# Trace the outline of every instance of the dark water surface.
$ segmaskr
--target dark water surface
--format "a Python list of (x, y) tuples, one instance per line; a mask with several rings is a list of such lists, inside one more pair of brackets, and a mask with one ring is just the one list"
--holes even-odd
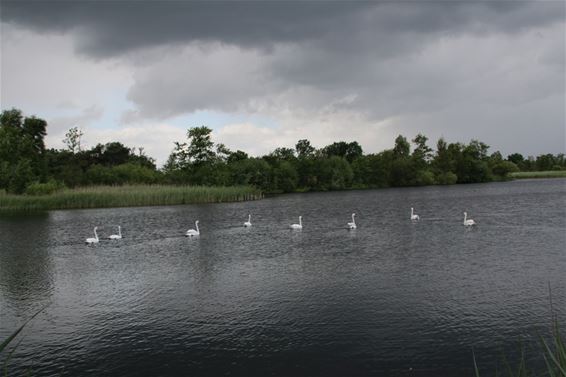
[[(4, 339), (38, 308), (49, 305), (26, 329), (9, 367), (17, 375), (31, 367), (34, 376), (391, 376), (472, 376), (472, 346), (481, 368), (492, 375), (503, 348), (512, 357), (522, 340), (533, 358), (541, 356), (536, 347), (538, 334), (548, 334), (551, 322), (548, 285), (552, 287), (553, 307), (566, 328), (566, 180), (558, 179), (472, 185), (284, 195), (255, 202), (164, 207), (61, 211), (32, 215), (0, 215), (0, 339)], [(98, 224), (100, 236), (109, 236), (120, 223), (125, 238), (120, 241), (104, 240), (94, 247), (82, 244)], [(202, 235), (194, 240), (182, 236), (199, 218)], [(462, 223), (464, 209), (479, 224), (474, 230), (465, 229)], [(345, 229), (351, 213), (356, 211), (359, 228), (353, 232)], [(303, 214), (304, 230), (296, 232), (287, 227)], [(417, 224), (408, 220), (411, 205), (422, 218)], [(251, 212), (253, 228), (240, 227)]]

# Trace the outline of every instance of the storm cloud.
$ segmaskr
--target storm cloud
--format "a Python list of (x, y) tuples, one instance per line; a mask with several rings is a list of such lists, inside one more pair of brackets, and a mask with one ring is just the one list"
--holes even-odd
[[(230, 124), (216, 132), (218, 136), (229, 135), (234, 142), (236, 130), (241, 129), (246, 138), (237, 145), (274, 145), (281, 140), (292, 144), (294, 138), (311, 137), (318, 146), (334, 138), (359, 139), (371, 150), (385, 147), (382, 140), (403, 132), (423, 132), (434, 138), (442, 135), (463, 141), (472, 137), (499, 144), (498, 149), (528, 153), (564, 151), (565, 3), (561, 1), (378, 1), (212, 1), (1, 1), (3, 25), (36, 33), (63, 36), (70, 40), (77, 58), (101, 64), (111, 61), (130, 72), (131, 80), (123, 91), (134, 108), (124, 108), (121, 120), (129, 125), (153, 119), (158, 122), (199, 111), (209, 111), (230, 114), (259, 114), (274, 120), (278, 127), (269, 130), (260, 124)], [(533, 144), (536, 126), (545, 128), (546, 135)], [(3, 96), (9, 98), (11, 90), (3, 89)], [(537, 126), (525, 120), (536, 119)], [(254, 136), (263, 140), (254, 144)], [(514, 138), (499, 137), (506, 134)]]
[[(249, 48), (270, 48), (279, 43), (297, 43), (316, 40), (327, 47), (356, 52), (356, 43), (377, 37), (383, 42), (398, 34), (458, 33), (467, 32), (479, 33), (500, 32), (512, 33), (524, 29), (564, 20), (564, 3), (560, 1), (528, 2), (520, 1), (415, 1), (403, 2), (343, 1), (185, 1), (21, 1), (2, 1), (2, 21), (18, 23), (38, 31), (71, 32), (75, 35), (77, 51), (96, 57), (107, 57), (137, 49), (162, 45), (197, 41), (206, 42), (214, 41)], [(396, 51), (395, 42), (387, 46)]]

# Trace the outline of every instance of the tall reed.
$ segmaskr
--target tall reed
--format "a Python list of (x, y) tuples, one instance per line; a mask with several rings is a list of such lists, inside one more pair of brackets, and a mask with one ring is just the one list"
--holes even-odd
[(250, 186), (217, 187), (199, 186), (147, 185), (126, 185), (124, 186), (100, 186), (60, 190), (52, 194), (36, 196), (28, 195), (15, 195), (0, 193), (0, 211), (35, 210), (74, 209), (113, 207), (142, 206), (167, 205), (203, 203), (230, 202), (262, 199), (263, 195), (261, 191)]
[(516, 179), (520, 179), (543, 178), (566, 178), (566, 170), (554, 170), (552, 171), (544, 171), (522, 172), (517, 172), (509, 173), (509, 177)]

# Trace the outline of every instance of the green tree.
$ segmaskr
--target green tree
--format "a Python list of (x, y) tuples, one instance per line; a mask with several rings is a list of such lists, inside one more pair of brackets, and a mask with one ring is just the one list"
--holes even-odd
[(7, 127), (11, 127), (21, 129), (23, 122), (23, 118), (22, 111), (14, 108), (10, 110), (4, 110), (0, 115), (0, 125)]
[(342, 141), (338, 142), (335, 142), (327, 146), (322, 149), (322, 154), (327, 157), (336, 156), (344, 158), (350, 162), (362, 156), (363, 151), (360, 145), (356, 142), (351, 142), (349, 143)]
[(4, 110), (0, 115), (0, 161), (2, 161), (2, 176), (0, 188), (6, 189), (11, 192), (17, 193), (21, 193), (25, 191), (25, 185), (29, 184), (34, 181), (45, 180), (46, 176), (45, 161), (44, 155), (45, 147), (43, 139), (46, 133), (46, 127), (47, 123), (43, 120), (35, 117), (29, 117), (24, 119), (21, 111), (16, 109)]
[(437, 143), (437, 147), (436, 154), (434, 158), (432, 163), (438, 174), (450, 172), (454, 169), (453, 149), (452, 151), (449, 150), (448, 145), (444, 139), (440, 138)]
[(298, 177), (297, 171), (292, 164), (288, 161), (282, 161), (273, 168), (272, 181), (272, 191), (291, 192), (295, 191), (297, 187)]
[(232, 153), (229, 148), (227, 148), (224, 143), (219, 143), (217, 144), (216, 145), (216, 159), (223, 162), (227, 162), (229, 157)]
[(269, 189), (270, 185), (270, 181), (271, 167), (264, 159), (253, 158), (249, 159), (240, 160), (231, 164), (230, 167), (233, 183), (239, 185), (252, 185), (265, 190)]
[(280, 160), (291, 161), (295, 159), (295, 150), (291, 148), (281, 147), (280, 148), (276, 148), (269, 156), (271, 158), (276, 160)]
[(297, 157), (300, 158), (309, 158), (313, 157), (315, 150), (315, 149), (311, 144), (309, 140), (305, 139), (300, 139), (296, 144), (295, 149), (297, 153)]
[(8, 190), (13, 193), (20, 194), (24, 192), (27, 186), (34, 182), (37, 178), (33, 171), (31, 161), (25, 158), (18, 161), (14, 167), (9, 181)]
[(190, 128), (187, 135), (190, 141), (187, 150), (187, 155), (195, 165), (199, 165), (210, 162), (212, 160), (216, 157), (214, 150), (213, 151), (214, 144), (211, 139), (212, 130), (205, 126)]
[(229, 163), (233, 163), (239, 161), (244, 160), (248, 158), (248, 154), (247, 153), (240, 150), (236, 150), (238, 151), (232, 152), (230, 153), (227, 158), (227, 162)]
[(489, 147), (485, 144), (476, 140), (472, 140), (469, 144), (463, 147), (461, 154), (457, 157), (456, 166), (456, 174), (458, 178), (458, 183), (472, 183), (487, 182), (492, 179), (490, 169), (489, 169), (487, 153)]
[(515, 172), (519, 171), (519, 168), (514, 163), (510, 161), (501, 160), (497, 162), (496, 162), (492, 168), (492, 173), (503, 178), (507, 177), (509, 173)]
[(396, 158), (408, 158), (410, 154), (410, 145), (406, 138), (404, 136), (400, 135), (395, 139), (395, 145), (393, 149), (393, 153)]
[(26, 117), (23, 123), (23, 128), (22, 126), (23, 133), (29, 137), (32, 143), (33, 148), (36, 154), (42, 154), (45, 150), (45, 146), (44, 139), (46, 135), (47, 122), (45, 120), (37, 118), (34, 116), (30, 117)]
[(328, 190), (344, 189), (350, 187), (353, 179), (353, 172), (348, 162), (345, 158), (337, 156), (332, 156), (327, 159), (322, 159), (318, 161), (318, 184), (317, 189)]
[(545, 171), (552, 170), (556, 163), (554, 156), (551, 154), (542, 154), (544, 155), (539, 155), (536, 159), (536, 169), (539, 171)]
[(517, 166), (521, 164), (525, 159), (523, 155), (519, 153), (514, 153), (509, 155), (508, 154), (507, 160), (517, 165)]
[(68, 150), (72, 153), (77, 153), (81, 151), (81, 139), (84, 133), (77, 127), (71, 127), (67, 132), (63, 141), (67, 147)]
[(432, 157), (432, 149), (426, 145), (428, 138), (422, 134), (418, 134), (412, 141), (416, 146), (413, 152), (412, 157), (418, 167), (422, 168), (427, 165), (430, 161)]

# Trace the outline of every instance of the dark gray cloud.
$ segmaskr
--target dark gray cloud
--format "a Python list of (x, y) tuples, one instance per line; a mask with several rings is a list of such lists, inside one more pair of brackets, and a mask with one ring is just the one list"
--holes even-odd
[(507, 0), (499, 1), (406, 1), (402, 2), (346, 1), (90, 1), (2, 0), (2, 20), (43, 32), (73, 32), (78, 52), (97, 57), (107, 57), (146, 47), (198, 41), (215, 41), (247, 48), (271, 48), (274, 43), (319, 41), (329, 47), (355, 51), (368, 39), (379, 38), (392, 50), (397, 50), (395, 43), (388, 44), (385, 37), (398, 34), (454, 33), (467, 31), (476, 33), (497, 32), (515, 32), (519, 29), (563, 20), (565, 7), (562, 1), (535, 2)]
[[(278, 124), (280, 128), (266, 128), (259, 124), (232, 124), (219, 133), (232, 142), (240, 140), (233, 148), (260, 144), (267, 148), (309, 137), (317, 146), (338, 139), (359, 139), (372, 152), (380, 149), (398, 133), (415, 134), (420, 131), (434, 138), (444, 135), (452, 140), (481, 139), (507, 152), (518, 150), (527, 153), (565, 150), (565, 32), (566, 4), (562, 1), (467, 0), (359, 1), (56, 1), (0, 1), (2, 25), (15, 37), (25, 33), (33, 46), (45, 44), (46, 36), (57, 35), (69, 50), (81, 54), (81, 59), (65, 55), (64, 61), (43, 69), (71, 65), (81, 74), (86, 63), (111, 67), (70, 79), (63, 69), (60, 76), (73, 92), (109, 76), (114, 89), (126, 94), (133, 107), (124, 105), (121, 119), (131, 124), (162, 121), (203, 110), (222, 113), (259, 114)], [(57, 56), (61, 50), (51, 45), (53, 52), (30, 47), (6, 60), (2, 71), (4, 97), (27, 98), (21, 83), (30, 77), (17, 61), (31, 61), (34, 54)], [(71, 97), (53, 83), (54, 99), (60, 102)], [(95, 89), (87, 93), (107, 98)], [(15, 52), (22, 44), (11, 42)], [(111, 74), (115, 63), (120, 74)]]

